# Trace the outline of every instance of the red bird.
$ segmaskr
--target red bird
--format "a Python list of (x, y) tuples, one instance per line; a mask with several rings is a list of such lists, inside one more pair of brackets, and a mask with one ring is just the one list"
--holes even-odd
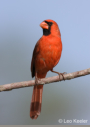
[[(35, 46), (33, 53), (31, 64), (31, 73), (33, 78), (35, 75), (35, 83), (37, 84), (38, 80), (38, 79), (43, 78), (45, 78), (48, 71), (51, 71), (59, 74), (63, 74), (61, 73), (60, 73), (53, 71), (53, 68), (56, 66), (60, 59), (62, 51), (62, 46), (61, 35), (59, 29), (59, 28), (56, 22), (52, 20), (44, 20), (40, 25), (40, 26), (43, 30), (43, 35), (38, 41)], [(35, 85), (33, 91), (31, 103), (30, 110), (30, 117), (33, 119), (37, 119), (38, 115), (40, 115), (41, 110), (42, 96), (43, 89), (43, 85), (39, 85)]]

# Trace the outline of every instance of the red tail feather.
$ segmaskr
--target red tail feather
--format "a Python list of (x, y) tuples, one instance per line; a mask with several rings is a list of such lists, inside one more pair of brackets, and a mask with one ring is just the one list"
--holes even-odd
[(37, 119), (38, 115), (40, 115), (41, 109), (42, 99), (43, 85), (38, 85), (34, 86), (32, 97), (30, 111), (30, 117), (33, 119)]

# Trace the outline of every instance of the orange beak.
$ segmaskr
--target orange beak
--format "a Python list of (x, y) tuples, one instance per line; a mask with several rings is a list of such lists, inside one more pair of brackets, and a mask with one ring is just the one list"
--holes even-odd
[(41, 29), (42, 28), (45, 29), (49, 29), (49, 27), (47, 23), (43, 22), (40, 24)]

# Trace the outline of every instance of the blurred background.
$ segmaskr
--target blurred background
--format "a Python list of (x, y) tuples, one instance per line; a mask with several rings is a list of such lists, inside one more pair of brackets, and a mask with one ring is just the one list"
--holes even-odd
[[(33, 50), (35, 45), (38, 40), (42, 35), (42, 30), (39, 25), (43, 20), (47, 19), (51, 19), (55, 20), (58, 24), (61, 32), (61, 36), (63, 45), (63, 49), (61, 58), (59, 64), (53, 69), (56, 71), (69, 73), (85, 69), (90, 68), (90, 9), (90, 0), (44, 0), (46, 1), (38, 0), (33, 1), (29, 0), (1, 0), (0, 3), (0, 85), (16, 82), (32, 80), (31, 76), (30, 67), (32, 55)], [(42, 110), (40, 115), (37, 120), (33, 120), (29, 118), (30, 104), (32, 95), (33, 87), (23, 88), (17, 89), (10, 91), (5, 91), (0, 93), (0, 125), (19, 125), (21, 124), (26, 125), (54, 125), (67, 124), (65, 123), (59, 123), (58, 120), (60, 119), (71, 120), (75, 119), (82, 120), (80, 119), (88, 120), (87, 123), (80, 123), (84, 125), (90, 125), (90, 75), (82, 77), (50, 84), (44, 86), (42, 102)], [(47, 77), (55, 76), (56, 74), (48, 72)], [(74, 122), (70, 124), (75, 124)]]

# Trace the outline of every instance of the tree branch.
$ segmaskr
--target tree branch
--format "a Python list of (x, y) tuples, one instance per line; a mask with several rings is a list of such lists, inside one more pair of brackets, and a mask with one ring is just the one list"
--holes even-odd
[[(2, 85), (0, 85), (0, 92), (3, 91), (9, 91), (9, 90), (21, 88), (26, 87), (34, 86), (35, 84), (35, 80), (30, 80), (32, 81), (26, 81), (14, 83)], [(65, 74), (64, 75), (65, 80), (69, 80), (75, 78), (83, 76), (90, 74), (90, 68), (84, 70), (71, 73)], [(39, 81), (38, 80), (38, 84), (43, 84), (41, 85), (46, 84), (48, 84), (54, 82), (62, 81), (63, 79), (62, 75), (60, 75), (60, 79), (59, 80), (59, 76), (55, 76), (47, 78), (44, 78)]]

